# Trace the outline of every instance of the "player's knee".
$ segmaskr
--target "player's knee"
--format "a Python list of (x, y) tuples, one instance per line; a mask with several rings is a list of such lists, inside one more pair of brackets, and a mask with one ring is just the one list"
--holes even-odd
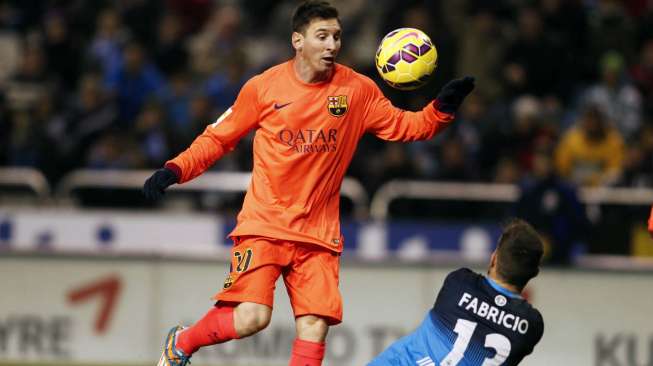
[(265, 305), (250, 303), (242, 303), (235, 309), (234, 324), (237, 334), (242, 338), (254, 334), (262, 330), (268, 326), (270, 322), (272, 309)]
[(306, 315), (308, 316), (303, 316), (296, 319), (296, 329), (298, 338), (309, 341), (318, 342), (324, 342), (329, 328), (327, 321), (323, 318), (311, 315)]

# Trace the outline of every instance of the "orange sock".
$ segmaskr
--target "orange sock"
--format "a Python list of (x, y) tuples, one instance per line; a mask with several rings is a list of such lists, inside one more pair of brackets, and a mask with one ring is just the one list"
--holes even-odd
[(325, 342), (318, 343), (299, 339), (295, 339), (289, 364), (289, 366), (321, 366), (325, 351)]
[(208, 311), (202, 319), (192, 326), (180, 333), (177, 340), (176, 347), (189, 356), (195, 352), (201, 347), (221, 343), (238, 338), (234, 324), (234, 307), (230, 306), (216, 306)]

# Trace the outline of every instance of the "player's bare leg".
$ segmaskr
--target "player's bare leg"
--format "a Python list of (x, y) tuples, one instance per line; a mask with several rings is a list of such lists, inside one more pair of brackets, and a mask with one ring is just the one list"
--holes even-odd
[(329, 326), (325, 319), (312, 315), (307, 315), (296, 318), (296, 328), (297, 338), (294, 342), (289, 366), (320, 366), (324, 357), (325, 347), (325, 341)]
[(322, 318), (312, 315), (307, 315), (296, 318), (296, 327), (297, 337), (300, 339), (315, 342), (324, 342), (328, 331), (328, 325), (326, 321)]
[(236, 332), (240, 338), (246, 337), (254, 334), (262, 330), (268, 326), (271, 318), (272, 310), (269, 306), (250, 302), (244, 302), (237, 305), (234, 309), (234, 325)]

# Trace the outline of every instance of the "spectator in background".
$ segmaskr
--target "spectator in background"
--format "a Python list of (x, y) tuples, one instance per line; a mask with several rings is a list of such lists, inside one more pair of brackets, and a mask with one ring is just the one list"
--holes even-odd
[(190, 56), (190, 66), (193, 73), (203, 77), (208, 77), (217, 71), (224, 68), (224, 62), (229, 60), (231, 55), (241, 46), (240, 30), (242, 26), (241, 11), (236, 5), (224, 4), (218, 7), (213, 13), (210, 19), (205, 24), (201, 32), (193, 36), (190, 40), (189, 46)]
[(132, 126), (135, 118), (148, 98), (159, 95), (162, 91), (165, 85), (165, 81), (155, 66), (147, 60), (147, 56), (142, 46), (134, 42), (130, 42), (125, 48), (121, 63), (108, 71), (105, 81), (105, 86), (117, 99), (119, 110), (119, 123), (121, 127), (128, 128)]
[(466, 182), (473, 181), (477, 179), (476, 169), (471, 165), (465, 153), (465, 148), (460, 138), (451, 138), (443, 141), (440, 148), (439, 162), (437, 173), (435, 178), (438, 180), (447, 181), (455, 181)]
[(156, 43), (154, 48), (153, 57), (156, 64), (163, 74), (169, 77), (174, 74), (186, 71), (188, 60), (188, 54), (184, 41), (180, 22), (177, 16), (173, 14), (165, 14), (160, 21), (158, 25), (158, 30)]
[(564, 100), (571, 98), (578, 92), (576, 83), (585, 83), (594, 77), (595, 58), (589, 51), (589, 29), (587, 8), (582, 1), (550, 0), (540, 0), (539, 7), (546, 32), (561, 54), (556, 56), (565, 64), (561, 71), (563, 80), (567, 81), (562, 89), (560, 97)]
[(85, 157), (88, 153), (90, 146), (113, 126), (117, 118), (117, 109), (114, 103), (108, 99), (102, 87), (100, 76), (95, 74), (86, 74), (81, 77), (78, 90), (71, 103), (60, 115), (52, 120), (47, 127), (48, 137), (52, 145), (57, 146), (58, 170), (48, 175), (54, 180), (78, 165), (80, 157)]
[(38, 43), (34, 42), (26, 45), (21, 63), (15, 74), (12, 75), (6, 86), (7, 100), (10, 108), (14, 110), (27, 110), (35, 108), (39, 100), (48, 94), (54, 91), (56, 86), (48, 69), (43, 50)]
[[(191, 143), (194, 138), (205, 129), (208, 123), (211, 123), (220, 112), (216, 112), (213, 108), (209, 99), (204, 93), (197, 92), (193, 94), (192, 93), (189, 105), (189, 121), (190, 130), (186, 139), (187, 143)], [(188, 145), (180, 146), (184, 148)]]
[(414, 179), (418, 176), (416, 167), (414, 163), (403, 144), (395, 143), (387, 143), (385, 148), (379, 155), (372, 173), (372, 179), (375, 189), (379, 187), (384, 183), (392, 179)]
[(585, 240), (589, 225), (584, 209), (576, 193), (575, 187), (569, 185), (560, 179), (555, 172), (550, 150), (539, 149), (533, 156), (533, 168), (531, 177), (522, 181), (520, 185), (521, 193), (514, 210), (515, 216), (524, 219), (537, 228), (539, 233), (543, 235), (548, 246), (545, 257), (549, 263), (563, 265), (570, 264), (573, 246), (576, 242)]
[(499, 159), (496, 165), (492, 181), (493, 183), (504, 184), (517, 184), (521, 178), (522, 173), (516, 160), (508, 156), (504, 156)]
[(632, 68), (630, 72), (631, 75), (635, 84), (638, 88), (643, 97), (644, 114), (653, 117), (653, 38), (649, 38), (644, 41), (641, 47), (639, 58), (637, 63)]
[(506, 50), (506, 42), (505, 37), (502, 33), (501, 25), (494, 12), (492, 6), (487, 5), (474, 7), (472, 13), (464, 31), (460, 33), (460, 47), (458, 55), (458, 74), (478, 75), (478, 79), (483, 81), (475, 93), (481, 94), (484, 98), (494, 100), (502, 96), (503, 91), (500, 73)]
[(184, 33), (195, 33), (200, 30), (210, 16), (215, 3), (213, 0), (195, 0), (191, 1), (185, 0), (168, 0), (165, 2), (167, 10), (178, 15), (180, 23)]
[(204, 85), (205, 93), (209, 96), (214, 107), (221, 113), (231, 106), (232, 101), (236, 98), (241, 87), (249, 76), (248, 73), (248, 63), (246, 54), (239, 49), (234, 49), (230, 56), (223, 63), (209, 78)]
[[(531, 95), (525, 95), (516, 99), (512, 105), (507, 116), (503, 118), (498, 118), (498, 122), (492, 124), (485, 132), (482, 137), (483, 141), (479, 156), (481, 166), (497, 168), (500, 162), (507, 168), (514, 163), (519, 172), (528, 172), (531, 168), (532, 151), (536, 141), (541, 135), (542, 104), (539, 99)], [(506, 182), (510, 174), (501, 179)]]
[(56, 157), (55, 146), (48, 143), (46, 136), (46, 127), (49, 121), (54, 116), (55, 106), (54, 98), (48, 91), (37, 95), (37, 100), (27, 108), (20, 108), (12, 110), (12, 116), (10, 119), (12, 123), (10, 143), (8, 147), (8, 157), (10, 165), (24, 166), (28, 166), (47, 171), (46, 166), (56, 162), (51, 157)]
[(529, 172), (532, 168), (533, 150), (541, 133), (541, 119), (543, 112), (542, 102), (536, 97), (529, 95), (524, 95), (515, 100), (512, 106), (512, 130), (505, 142), (509, 146), (511, 156), (515, 157), (522, 171)]
[(90, 61), (98, 66), (103, 73), (109, 72), (109, 70), (117, 68), (121, 61), (122, 48), (127, 42), (130, 36), (128, 29), (123, 25), (120, 15), (116, 9), (108, 8), (99, 13), (96, 23), (95, 37), (91, 40), (88, 50)]
[(623, 57), (615, 51), (609, 51), (602, 56), (599, 63), (600, 67), (600, 81), (596, 84), (590, 87), (585, 93), (584, 98), (586, 102), (596, 105), (600, 105), (606, 114), (607, 121), (615, 126), (624, 138), (629, 141), (635, 138), (635, 136), (641, 125), (642, 113), (641, 96), (639, 92), (627, 78), (624, 72), (625, 66), (625, 61)]
[(247, 17), (252, 24), (253, 29), (265, 29), (271, 20), (270, 13), (272, 15), (281, 2), (277, 0), (243, 0), (242, 5), (244, 10), (247, 14)]
[(20, 46), (21, 41), (20, 36), (15, 30), (13, 26), (14, 17), (11, 7), (8, 2), (0, 3), (0, 50), (3, 50), (0, 53), (0, 87), (4, 86), (6, 80), (14, 74), (18, 68), (22, 58)]
[(632, 187), (649, 187), (653, 186), (653, 124), (647, 124), (641, 129), (636, 140), (632, 144), (628, 144), (626, 150), (624, 166), (624, 172), (618, 185)]
[[(460, 175), (467, 180), (477, 180), (489, 176), (486, 171), (494, 168), (487, 166), (479, 166), (481, 143), (481, 135), (488, 129), (493, 128), (488, 113), (485, 99), (479, 94), (474, 92), (467, 97), (466, 102), (459, 111), (457, 117), (457, 123), (451, 126), (444, 132), (442, 137), (431, 141), (417, 142), (408, 146), (411, 151), (414, 163), (417, 167), (421, 177), (442, 179), (446, 176), (453, 176), (445, 172), (452, 161), (462, 159), (454, 165), (462, 169), (465, 173)], [(438, 156), (438, 149), (442, 156), (457, 157), (453, 160), (438, 158), (433, 158)], [(446, 146), (449, 140), (455, 140), (454, 145)], [(458, 152), (455, 145), (459, 145), (462, 150)]]
[(607, 52), (611, 50), (615, 50), (620, 54), (625, 56), (627, 60), (633, 60), (634, 56), (636, 35), (633, 19), (631, 19), (626, 11), (624, 4), (621, 0), (598, 0), (588, 16), (590, 35), (590, 48), (591, 54), (594, 59), (598, 59)]
[(582, 186), (592, 186), (611, 185), (617, 182), (622, 173), (624, 156), (624, 142), (619, 132), (609, 124), (601, 108), (592, 104), (588, 104), (584, 108), (576, 124), (565, 133), (555, 152), (555, 156), (557, 173), (563, 178)]
[(6, 100), (4, 94), (0, 92), (0, 166), (4, 166), (8, 164), (8, 148), (11, 142), (11, 133), (12, 125), (8, 111), (6, 105)]
[(141, 152), (145, 160), (145, 164), (149, 167), (161, 165), (166, 159), (170, 152), (168, 140), (171, 137), (167, 129), (166, 116), (160, 103), (155, 100), (150, 100), (145, 104), (135, 122), (135, 138), (141, 149)]
[(145, 167), (145, 158), (141, 152), (140, 147), (134, 139), (121, 133), (116, 130), (112, 130), (104, 135), (91, 147), (87, 156), (85, 167), (93, 169), (133, 169)]
[[(165, 111), (169, 120), (169, 131), (182, 140), (187, 140), (187, 135), (192, 134), (188, 131), (191, 123), (190, 107), (191, 99), (193, 95), (195, 87), (192, 83), (190, 75), (182, 70), (169, 76), (168, 83), (168, 87), (163, 91), (162, 100), (164, 104)], [(207, 124), (208, 120), (204, 122)]]
[(559, 96), (566, 90), (562, 77), (562, 71), (566, 66), (565, 60), (561, 58), (562, 52), (545, 34), (541, 15), (535, 7), (523, 7), (518, 12), (517, 38), (508, 46), (505, 56), (503, 73), (509, 97), (524, 94), (530, 94), (538, 96), (554, 95)]
[(34, 143), (40, 140), (36, 134), (38, 130), (36, 127), (30, 111), (25, 109), (13, 111), (11, 114), (11, 122), (9, 143), (7, 146), (7, 161), (10, 166), (29, 166), (36, 167), (39, 161), (38, 146)]
[(492, 121), (490, 121), (490, 113), (488, 109), (487, 100), (479, 93), (472, 93), (468, 98), (466, 102), (462, 107), (457, 117), (458, 123), (450, 128), (446, 134), (453, 132), (460, 137), (465, 147), (467, 157), (477, 162), (481, 140), (481, 135), (485, 133), (488, 128), (492, 128)]
[(81, 58), (82, 50), (76, 38), (71, 34), (67, 23), (63, 16), (56, 14), (51, 14), (45, 18), (44, 41), (44, 48), (48, 64), (47, 67), (57, 78), (58, 85), (66, 92), (73, 92), (77, 85), (77, 81), (80, 75)]
[[(117, 2), (121, 13), (121, 17), (126, 26), (133, 32), (134, 40), (146, 45), (150, 45), (156, 43), (157, 25), (161, 18), (161, 13), (165, 8), (160, 1), (146, 0), (123, 0)], [(116, 3), (116, 1), (111, 2)]]

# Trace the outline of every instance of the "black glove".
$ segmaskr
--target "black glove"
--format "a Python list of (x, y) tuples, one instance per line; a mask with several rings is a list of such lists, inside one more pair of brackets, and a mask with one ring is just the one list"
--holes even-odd
[(155, 171), (145, 182), (143, 188), (143, 193), (148, 200), (154, 201), (160, 199), (164, 194), (164, 190), (169, 186), (173, 184), (178, 182), (179, 178), (172, 169), (166, 168), (162, 168)]
[(475, 78), (470, 76), (463, 77), (465, 78), (451, 80), (441, 89), (434, 102), (437, 110), (450, 114), (455, 113), (465, 98), (474, 88)]

